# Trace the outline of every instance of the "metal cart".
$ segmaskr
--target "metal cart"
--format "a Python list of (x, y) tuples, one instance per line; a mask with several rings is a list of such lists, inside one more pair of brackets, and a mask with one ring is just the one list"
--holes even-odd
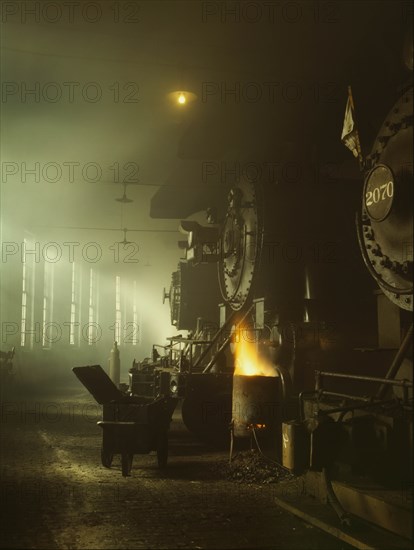
[(121, 454), (122, 470), (122, 476), (130, 475), (134, 454), (147, 454), (152, 451), (157, 451), (158, 465), (161, 469), (167, 466), (168, 454), (168, 432), (171, 419), (177, 400), (168, 396), (159, 396), (155, 398), (135, 397), (124, 393), (119, 390), (99, 365), (72, 368), (74, 373), (99, 404), (103, 405), (103, 419), (97, 423), (103, 429), (103, 436), (101, 452), (101, 461), (103, 466), (110, 468), (115, 454)]

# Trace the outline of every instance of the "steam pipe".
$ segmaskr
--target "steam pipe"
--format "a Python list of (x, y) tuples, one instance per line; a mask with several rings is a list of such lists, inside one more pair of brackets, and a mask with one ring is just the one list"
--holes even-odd
[[(389, 375), (391, 371), (391, 367), (389, 372), (385, 378), (364, 376), (362, 375), (356, 375), (340, 373), (328, 372), (320, 371), (316, 371), (317, 375), (317, 382), (322, 376), (325, 377), (342, 378), (346, 379), (359, 380), (370, 382), (384, 383), (384, 384), (404, 386), (412, 387), (412, 382), (405, 380), (400, 380), (390, 379)], [(412, 331), (410, 335), (411, 337)], [(320, 389), (320, 387), (316, 389)]]
[[(212, 347), (219, 337), (219, 336), (225, 328), (229, 325), (235, 314), (235, 312), (233, 312), (224, 324), (217, 332), (209, 343), (210, 345), (204, 350), (196, 361), (193, 366), (193, 368), (196, 368), (203, 360), (207, 355), (212, 348)], [(249, 310), (250, 311), (251, 307)]]
[(277, 365), (273, 365), (278, 374), (281, 381), (282, 389), (282, 397), (284, 401), (286, 400), (288, 396), (292, 393), (291, 383), (290, 382), (289, 377), (282, 368), (281, 368)]
[[(212, 340), (210, 345), (204, 353), (200, 357), (194, 366), (194, 367), (198, 366), (207, 354), (212, 348), (213, 345), (227, 326), (233, 318), (235, 313), (235, 311), (229, 318), (228, 320), (218, 332)], [(218, 354), (227, 346), (230, 341), (232, 334), (230, 334), (221, 345), (202, 372), (204, 373), (207, 372), (211, 369), (215, 362)], [(236, 325), (240, 325), (250, 313), (254, 306), (254, 302), (248, 309), (245, 313), (241, 319)]]
[[(351, 406), (341, 407), (336, 408), (327, 410), (319, 410), (317, 414), (326, 415), (337, 413), (346, 413), (352, 411), (356, 409), (363, 409), (371, 407), (387, 405), (387, 404), (396, 403), (395, 398), (390, 400), (380, 401), (370, 402), (372, 403), (356, 404)], [(342, 421), (341, 417), (338, 421)]]
[(229, 344), (231, 338), (230, 334), (224, 341), (218, 349), (205, 368), (202, 372), (204, 373), (209, 372), (209, 371), (213, 366), (214, 365), (217, 358), (217, 355), (224, 350), (227, 345)]
[(325, 390), (321, 390), (318, 392), (322, 395), (325, 395), (335, 397), (340, 397), (346, 399), (370, 402), (372, 401), (372, 398), (351, 395), (342, 393), (329, 391)]

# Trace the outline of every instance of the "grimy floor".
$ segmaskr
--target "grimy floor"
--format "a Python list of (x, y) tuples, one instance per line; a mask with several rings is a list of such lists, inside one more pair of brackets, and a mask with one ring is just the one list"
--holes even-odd
[(228, 451), (210, 449), (190, 435), (181, 423), (179, 414), (175, 414), (171, 427), (169, 467), (165, 472), (158, 470), (155, 454), (135, 456), (131, 478), (122, 478), (119, 457), (115, 458), (113, 468), (109, 470), (100, 465), (101, 432), (96, 423), (102, 412), (89, 395), (78, 391), (68, 396), (52, 399), (3, 394), (1, 406), (1, 507), (0, 526), (1, 548), (76, 549), (147, 548), (151, 549), (202, 548), (220, 549), (233, 548), (331, 550), (349, 547), (283, 511), (274, 504), (274, 495), (296, 490), (292, 480), (271, 485), (243, 484), (227, 480), (213, 466), (228, 457)]

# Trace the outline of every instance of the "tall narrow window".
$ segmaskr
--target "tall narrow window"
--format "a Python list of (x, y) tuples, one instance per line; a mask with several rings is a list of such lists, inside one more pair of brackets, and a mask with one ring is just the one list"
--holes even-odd
[(34, 296), (35, 268), (36, 264), (39, 260), (40, 252), (38, 244), (31, 240), (24, 238), (22, 249), (22, 290), (20, 340), (21, 347), (27, 346), (33, 349), (34, 336), (36, 343), (40, 343), (40, 323), (34, 324)]
[(121, 313), (121, 283), (120, 276), (116, 276), (115, 281), (115, 340), (120, 346), (121, 342), (121, 324), (122, 320)]
[(89, 299), (88, 322), (88, 345), (91, 345), (97, 341), (97, 331), (96, 298), (96, 274), (92, 268), (90, 268), (89, 285)]
[(46, 262), (44, 264), (44, 278), (42, 324), (42, 347), (50, 347), (54, 339), (52, 323), (53, 305), (53, 294), (54, 272), (54, 264)]
[(20, 343), (24, 348), (26, 341), (26, 337), (27, 315), (27, 283), (26, 264), (27, 263), (23, 262), (22, 267), (22, 300), (21, 323), (21, 338)]
[(75, 327), (80, 324), (76, 322), (77, 309), (76, 282), (76, 271), (75, 262), (72, 263), (71, 288), (71, 295), (70, 316), (70, 320), (69, 343), (71, 345), (75, 345), (77, 332)]
[(137, 302), (137, 296), (136, 281), (134, 281), (133, 286), (133, 316), (132, 335), (131, 342), (132, 340), (132, 345), (136, 346), (139, 340), (138, 341), (139, 329), (138, 321)]

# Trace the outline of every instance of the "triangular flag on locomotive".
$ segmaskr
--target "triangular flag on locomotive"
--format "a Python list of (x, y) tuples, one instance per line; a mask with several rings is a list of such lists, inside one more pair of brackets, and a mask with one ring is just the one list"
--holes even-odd
[(359, 140), (358, 131), (355, 122), (353, 103), (351, 89), (349, 86), (348, 91), (348, 98), (346, 106), (345, 115), (341, 139), (345, 146), (352, 151), (354, 157), (359, 158)]

